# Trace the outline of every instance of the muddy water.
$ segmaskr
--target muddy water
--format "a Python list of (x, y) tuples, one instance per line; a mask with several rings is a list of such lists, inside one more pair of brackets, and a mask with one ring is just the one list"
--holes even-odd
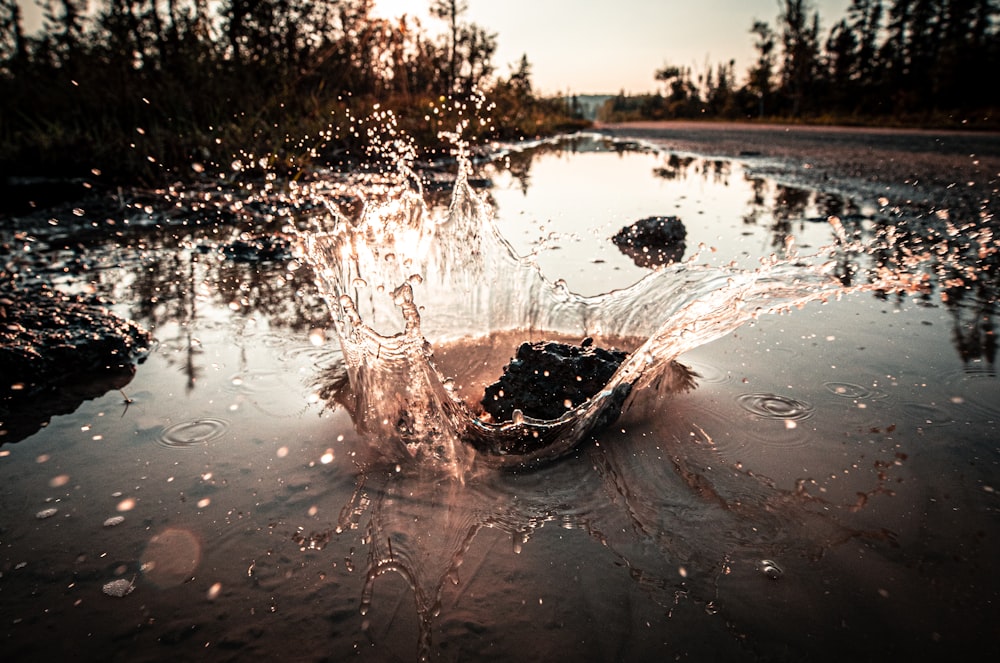
[[(57, 277), (64, 288), (85, 287), (114, 296), (120, 312), (153, 329), (159, 345), (124, 389), (85, 402), (24, 440), (0, 446), (0, 637), (11, 657), (69, 654), (93, 660), (244, 659), (250, 656), (380, 660), (465, 659), (600, 660), (883, 660), (892, 654), (940, 658), (997, 648), (989, 636), (998, 615), (996, 574), (1000, 393), (989, 343), (996, 273), (988, 254), (967, 264), (980, 278), (960, 306), (955, 304), (955, 269), (932, 268), (930, 292), (882, 297), (864, 291), (755, 321), (677, 358), (700, 376), (691, 391), (666, 378), (632, 396), (619, 420), (582, 443), (569, 457), (526, 473), (479, 469), (457, 478), (439, 468), (387, 456), (339, 403), (346, 368), (327, 313), (297, 261), (237, 265), (199, 247), (239, 233), (243, 225), (160, 223), (112, 245), (92, 245), (95, 264), (81, 275)], [(788, 244), (826, 246), (836, 239), (825, 215), (836, 214), (869, 238), (878, 224), (878, 200), (849, 200), (754, 179), (736, 163), (699, 161), (597, 141), (514, 153), (483, 172), (492, 178), (498, 225), (519, 253), (534, 253), (543, 273), (586, 295), (625, 287), (646, 273), (605, 239), (642, 215), (675, 213), (687, 223), (689, 247), (704, 243), (701, 262), (747, 264)], [(514, 334), (442, 342), (434, 359), (468, 401), (515, 350)], [(869, 255), (839, 255), (844, 275), (865, 273)], [(558, 202), (570, 207), (601, 187), (607, 197), (562, 214)], [(601, 342), (632, 349), (640, 340), (608, 338)], [(59, 261), (58, 240), (50, 240), (49, 260)], [(586, 182), (599, 171), (603, 186)]]

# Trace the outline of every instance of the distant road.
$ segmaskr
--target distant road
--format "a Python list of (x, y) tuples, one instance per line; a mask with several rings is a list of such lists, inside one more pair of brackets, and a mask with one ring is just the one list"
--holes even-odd
[(727, 122), (662, 121), (612, 124), (595, 123), (595, 128), (603, 133), (622, 136), (640, 136), (660, 141), (669, 140), (685, 143), (692, 142), (702, 146), (713, 146), (724, 150), (728, 156), (736, 156), (745, 151), (781, 152), (831, 148), (876, 149), (882, 151), (926, 152), (1000, 157), (1000, 132), (852, 127), (840, 126), (793, 125)]
[(595, 130), (611, 136), (644, 140), (671, 151), (744, 161), (751, 170), (820, 189), (833, 189), (850, 196), (871, 199), (887, 195), (895, 204), (912, 204), (927, 211), (959, 205), (995, 214), (998, 206), (995, 192), (1000, 186), (1000, 132), (956, 131), (716, 122), (670, 121), (595, 125)]

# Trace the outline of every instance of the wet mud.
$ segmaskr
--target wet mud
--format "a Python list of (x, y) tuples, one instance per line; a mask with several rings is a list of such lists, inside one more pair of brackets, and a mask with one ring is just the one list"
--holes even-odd
[(553, 342), (523, 343), (518, 349), (516, 355), (504, 369), (504, 373), (498, 381), (486, 387), (482, 406), (497, 422), (510, 421), (518, 410), (522, 415), (543, 420), (557, 419), (568, 411), (580, 405), (600, 391), (627, 357), (627, 353), (593, 346), (593, 339), (587, 339), (579, 346)]
[(54, 415), (72, 412), (83, 401), (100, 395), (111, 389), (121, 389), (131, 380), (137, 363), (142, 361), (150, 349), (153, 337), (136, 323), (123, 319), (111, 312), (99, 298), (64, 293), (46, 285), (24, 285), (18, 288), (9, 282), (0, 285), (0, 372), (3, 376), (0, 394), (1, 444), (19, 440), (34, 432)]

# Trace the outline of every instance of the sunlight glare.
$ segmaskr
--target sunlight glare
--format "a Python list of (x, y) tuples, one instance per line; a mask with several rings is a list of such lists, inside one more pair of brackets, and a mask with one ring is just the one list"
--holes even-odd
[(415, 16), (422, 19), (427, 15), (428, 11), (429, 3), (415, 3), (411, 0), (376, 0), (372, 12), (373, 16), (384, 18), (398, 18), (405, 14), (411, 17)]

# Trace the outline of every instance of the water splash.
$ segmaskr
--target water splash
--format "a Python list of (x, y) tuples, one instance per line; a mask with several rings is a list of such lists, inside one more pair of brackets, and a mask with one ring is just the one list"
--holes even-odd
[[(754, 270), (696, 265), (697, 257), (654, 271), (630, 287), (587, 298), (570, 292), (564, 282), (547, 280), (532, 259), (519, 257), (498, 231), (490, 204), (470, 186), (470, 161), (460, 148), (451, 202), (445, 213), (428, 206), (410, 161), (403, 154), (396, 173), (385, 173), (353, 194), (360, 198), (360, 213), (351, 216), (332, 204), (316, 230), (301, 234), (302, 250), (329, 305), (343, 350), (349, 384), (337, 384), (337, 399), (349, 409), (360, 432), (378, 441), (379, 453), (393, 461), (403, 458), (425, 459), (462, 475), (476, 463), (504, 467), (530, 466), (568, 453), (590, 432), (616, 419), (630, 394), (668, 376), (680, 381), (675, 360), (686, 352), (722, 336), (761, 315), (785, 311), (861, 289), (898, 290), (919, 287), (920, 281), (885, 268), (865, 285), (846, 286), (834, 276), (838, 263), (822, 253), (800, 258), (790, 247), (783, 258), (772, 256)], [(445, 370), (438, 351), (459, 339), (474, 339), (500, 353), (484, 364), (501, 365), (523, 339), (586, 338), (631, 352), (601, 391), (555, 420), (540, 420), (518, 415), (508, 422), (495, 422), (478, 407), (478, 397)], [(511, 345), (497, 349), (496, 338), (510, 338)]]

